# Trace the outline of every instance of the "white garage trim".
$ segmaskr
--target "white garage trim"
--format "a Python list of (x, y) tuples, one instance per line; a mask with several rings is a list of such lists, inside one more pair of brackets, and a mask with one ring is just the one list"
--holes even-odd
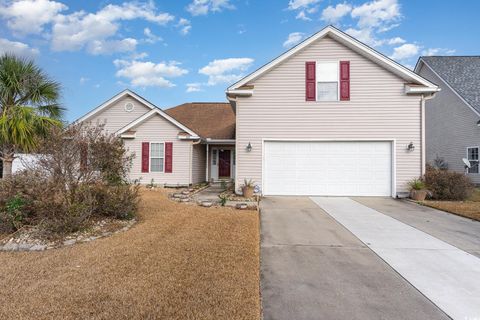
[(300, 139), (278, 138), (262, 138), (262, 179), (262, 195), (268, 195), (268, 190), (265, 190), (266, 183), (265, 176), (265, 155), (265, 143), (268, 142), (390, 142), (391, 144), (391, 197), (396, 198), (396, 139), (392, 138), (384, 138), (380, 139), (376, 138), (364, 138), (360, 139), (358, 138), (350, 139), (352, 138), (330, 139)]

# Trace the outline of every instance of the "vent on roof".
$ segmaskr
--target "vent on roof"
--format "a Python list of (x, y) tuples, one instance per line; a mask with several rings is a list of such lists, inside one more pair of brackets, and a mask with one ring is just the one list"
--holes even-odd
[(126, 112), (132, 112), (134, 109), (134, 104), (130, 102), (127, 102), (124, 107)]

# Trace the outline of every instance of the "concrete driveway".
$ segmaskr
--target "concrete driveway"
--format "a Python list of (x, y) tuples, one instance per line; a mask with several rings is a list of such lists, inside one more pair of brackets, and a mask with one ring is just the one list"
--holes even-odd
[[(382, 246), (376, 246), (377, 239), (369, 233), (370, 228), (376, 234), (383, 229), (384, 219), (394, 224), (385, 226), (392, 237), (397, 235), (395, 244), (407, 242), (413, 238), (401, 239), (404, 226), (420, 233), (420, 238), (427, 234), (419, 229), (424, 229), (462, 245), (474, 253), (480, 251), (475, 238), (459, 232), (462, 236), (455, 237), (455, 228), (462, 228), (462, 223), (441, 228), (443, 221), (437, 222), (434, 215), (426, 219), (435, 223), (426, 222), (408, 214), (404, 214), (407, 223), (418, 224), (416, 229), (389, 216), (398, 215), (405, 211), (415, 211), (407, 204), (391, 199), (362, 198), (363, 204), (348, 198), (317, 198), (271, 197), (263, 200), (261, 204), (261, 288), (264, 319), (449, 319), (446, 313), (409, 282), (397, 271), (402, 268), (390, 260), (390, 266), (381, 255)], [(442, 241), (430, 235), (428, 246), (440, 245), (435, 241), (442, 242), (438, 250), (447, 250)], [(408, 254), (401, 257), (406, 266), (424, 262), (418, 261), (410, 263)], [(348, 221), (365, 221), (360, 226)], [(364, 213), (359, 220), (357, 212)], [(478, 258), (464, 253), (473, 259)]]

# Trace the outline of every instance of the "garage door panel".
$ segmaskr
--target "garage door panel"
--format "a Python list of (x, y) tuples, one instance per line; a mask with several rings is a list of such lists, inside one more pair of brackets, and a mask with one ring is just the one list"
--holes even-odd
[(391, 196), (392, 157), (391, 152), (391, 142), (272, 142), (265, 142), (264, 187), (265, 195), (322, 195), (343, 196), (347, 195), (374, 196)]

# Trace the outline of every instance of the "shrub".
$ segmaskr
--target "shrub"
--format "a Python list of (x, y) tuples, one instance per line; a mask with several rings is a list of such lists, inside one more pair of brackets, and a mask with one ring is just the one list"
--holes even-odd
[(431, 198), (438, 200), (465, 200), (472, 194), (474, 187), (470, 179), (463, 174), (443, 169), (437, 169), (428, 165), (424, 179), (424, 180), (431, 193)]
[(88, 128), (77, 125), (64, 130), (54, 130), (49, 137), (40, 143), (37, 160), (23, 171), (8, 178), (0, 181), (0, 229), (7, 232), (17, 229), (26, 224), (38, 226), (45, 234), (50, 235), (74, 232), (84, 227), (91, 217), (109, 217), (121, 219), (129, 219), (135, 216), (138, 204), (138, 187), (129, 183), (128, 174), (132, 157), (128, 155), (120, 138), (106, 134), (99, 128)]

